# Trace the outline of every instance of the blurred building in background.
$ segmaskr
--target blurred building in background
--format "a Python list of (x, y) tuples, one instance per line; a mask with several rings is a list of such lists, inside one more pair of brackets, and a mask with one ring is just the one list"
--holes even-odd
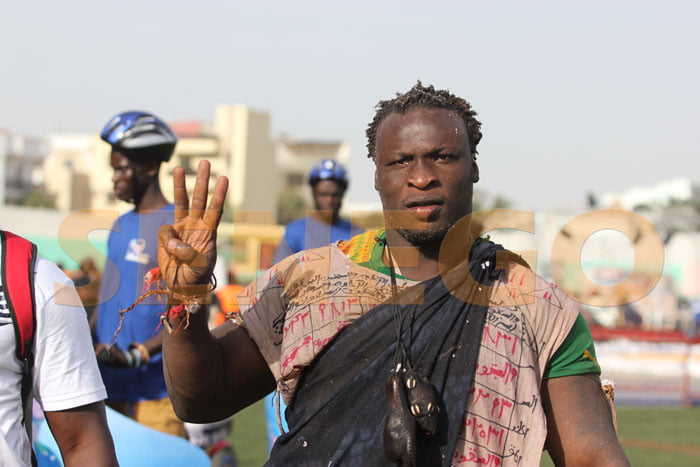
[[(280, 226), (289, 218), (302, 216), (312, 205), (306, 178), (311, 167), (318, 159), (329, 158), (348, 164), (350, 151), (347, 142), (306, 139), (297, 140), (289, 136), (272, 137), (269, 114), (243, 105), (220, 105), (215, 108), (212, 124), (194, 120), (167, 122), (179, 138), (173, 157), (160, 171), (161, 183), (164, 193), (172, 193), (172, 169), (177, 166), (185, 167), (188, 188), (193, 189), (198, 163), (204, 159), (210, 160), (213, 176), (226, 175), (231, 179), (220, 237), (224, 255), (237, 264), (237, 270), (242, 277), (250, 277), (263, 267), (267, 267), (283, 231)], [(85, 238), (90, 231), (94, 246), (102, 249), (103, 233), (95, 232), (109, 227), (111, 218), (133, 207), (114, 198), (112, 187), (109, 145), (100, 139), (98, 132), (103, 122), (96, 122), (94, 134), (53, 134), (43, 138), (31, 138), (0, 132), (0, 178), (6, 182), (0, 188), (0, 207), (7, 204), (51, 208), (62, 214), (64, 221), (59, 221), (48, 211), (37, 212), (36, 216), (13, 216), (16, 231), (24, 233), (41, 245), (52, 245), (50, 258), (59, 261), (53, 254), (61, 250), (56, 241), (60, 230), (63, 243), (69, 235), (89, 246)], [(80, 251), (75, 251), (65, 259), (70, 266), (81, 261)], [(37, 216), (45, 218), (47, 222), (37, 222)], [(100, 266), (104, 258), (96, 258)], [(32, 202), (32, 196), (42, 202)]]
[(697, 198), (700, 192), (700, 188), (688, 178), (676, 178), (678, 179), (665, 180), (649, 186), (639, 186), (630, 188), (620, 192), (603, 194), (601, 197), (601, 207), (608, 208), (615, 207), (632, 211), (662, 209), (672, 205), (688, 203)]
[[(0, 205), (10, 204), (43, 203), (40, 198), (43, 194), (43, 172), (42, 168), (45, 160), (49, 153), (49, 146), (46, 138), (21, 135), (0, 129)], [(44, 203), (48, 204), (51, 200), (47, 199)], [(33, 202), (32, 197), (38, 198)]]
[[(313, 163), (322, 158), (331, 158), (347, 164), (349, 157), (349, 145), (345, 142), (308, 140), (298, 141), (286, 136), (275, 139), (270, 133), (270, 116), (265, 112), (252, 109), (244, 105), (220, 105), (215, 109), (213, 125), (198, 121), (167, 122), (179, 138), (173, 157), (161, 170), (161, 184), (165, 193), (172, 192), (171, 172), (175, 166), (184, 166), (188, 179), (188, 186), (193, 187), (198, 162), (204, 159), (210, 160), (213, 176), (228, 175), (231, 183), (227, 200), (231, 209), (245, 211), (268, 211), (274, 215), (269, 221), (275, 223), (278, 212), (278, 201), (281, 193), (293, 193), (309, 206), (311, 202), (306, 185), (306, 177)], [(50, 150), (43, 165), (47, 191), (55, 198), (57, 209), (64, 212), (80, 209), (129, 209), (128, 205), (115, 200), (112, 191), (109, 146), (100, 140), (97, 133), (86, 135), (52, 135), (48, 138)]]
[[(569, 243), (582, 250), (561, 272), (552, 271), (551, 252), (555, 240), (567, 223), (584, 213), (575, 210), (533, 213), (534, 233), (505, 229), (491, 231), (492, 239), (512, 249), (536, 252), (536, 263), (532, 264), (539, 274), (555, 281), (572, 295), (591, 306), (591, 316), (607, 327), (638, 323), (639, 328), (688, 329), (700, 326), (700, 189), (689, 178), (680, 178), (589, 197), (591, 209), (623, 209), (653, 223), (653, 232), (632, 229), (628, 237), (589, 230), (565, 232)], [(349, 166), (350, 148), (346, 142), (271, 136), (271, 115), (242, 105), (217, 105), (211, 124), (196, 120), (168, 122), (180, 139), (172, 158), (160, 172), (164, 193), (172, 193), (171, 171), (176, 165), (185, 167), (188, 187), (192, 189), (197, 166), (202, 159), (210, 160), (214, 176), (226, 174), (231, 180), (224, 220), (219, 232), (220, 250), (226, 261), (233, 263), (241, 279), (251, 279), (258, 271), (271, 265), (272, 254), (283, 232), (283, 223), (301, 216), (312, 206), (307, 181), (308, 171), (317, 160), (330, 158)], [(93, 134), (55, 134), (44, 137), (29, 137), (0, 131), (0, 186), (1, 228), (17, 231), (39, 244), (43, 255), (73, 267), (90, 253), (101, 266), (106, 232), (118, 214), (132, 207), (113, 198), (108, 145), (97, 134), (101, 121)], [(631, 294), (657, 278), (644, 276), (643, 267), (624, 288), (606, 287), (624, 282), (636, 262), (633, 250), (655, 241), (663, 243), (663, 271), (654, 290), (629, 306), (604, 306), (611, 301), (625, 301), (609, 295), (615, 293)], [(365, 227), (381, 227), (383, 219), (376, 206), (356, 206), (348, 202), (344, 214)], [(587, 278), (605, 287), (586, 286), (574, 273), (583, 269)], [(33, 206), (33, 210), (17, 206)]]
[[(106, 144), (102, 142), (97, 134), (55, 134), (47, 136), (50, 150), (43, 167), (43, 177), (47, 192), (52, 196), (56, 210), (63, 212), (68, 212), (83, 209), (107, 207), (105, 198), (97, 195), (101, 191), (98, 187), (111, 189), (111, 169), (109, 165), (109, 160), (105, 161), (108, 156), (105, 148)], [(101, 175), (108, 177), (100, 179)]]
[[(274, 169), (274, 148), (269, 129), (270, 118), (266, 113), (253, 110), (243, 105), (222, 105), (216, 108), (213, 126), (198, 121), (168, 122), (179, 139), (174, 155), (161, 171), (161, 184), (165, 193), (172, 192), (171, 172), (174, 167), (183, 166), (186, 170), (188, 186), (193, 186), (198, 162), (203, 159), (211, 161), (213, 175), (231, 175), (231, 189), (228, 200), (231, 207), (239, 209), (269, 209), (275, 202), (282, 178)], [(51, 135), (51, 150), (44, 166), (47, 189), (56, 197), (58, 210), (73, 211), (79, 209), (130, 209), (128, 205), (115, 199), (112, 190), (109, 145), (101, 141), (97, 132), (87, 135)], [(264, 174), (265, 183), (259, 183)]]

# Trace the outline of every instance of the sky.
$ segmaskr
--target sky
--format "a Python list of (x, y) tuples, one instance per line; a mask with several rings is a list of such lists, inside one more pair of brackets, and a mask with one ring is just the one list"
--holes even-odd
[(487, 196), (503, 196), (518, 210), (585, 209), (586, 195), (615, 192), (684, 176), (698, 182), (700, 171), (700, 29), (697, 25), (699, 2), (614, 1), (563, 2), (471, 1), (262, 1), (168, 0), (104, 2), (70, 0), (0, 1), (0, 128), (29, 135), (95, 132), (116, 112), (131, 108), (147, 109), (170, 121), (196, 119), (212, 123), (216, 104), (242, 104), (271, 113), (273, 138), (283, 133), (299, 139), (346, 140), (351, 145), (350, 188), (346, 201), (362, 203), (379, 201), (373, 186), (373, 166), (366, 156), (364, 132), (378, 101), (408, 90), (418, 79), (468, 99), (479, 114), (484, 135), (479, 147), (480, 181), (476, 188)]

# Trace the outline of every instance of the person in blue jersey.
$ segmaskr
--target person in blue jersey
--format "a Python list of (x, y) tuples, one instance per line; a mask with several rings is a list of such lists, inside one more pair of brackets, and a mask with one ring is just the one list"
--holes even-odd
[(172, 223), (174, 219), (173, 205), (167, 201), (161, 190), (158, 177), (161, 164), (169, 160), (177, 142), (177, 137), (161, 119), (150, 113), (139, 111), (128, 111), (117, 114), (104, 127), (100, 137), (111, 146), (110, 162), (113, 170), (112, 183), (115, 197), (134, 206), (132, 210), (120, 216), (113, 226), (108, 239), (108, 258), (101, 283), (97, 314), (95, 350), (108, 395), (107, 405), (145, 425), (160, 431), (184, 437), (184, 425), (176, 416), (169, 401), (164, 379), (161, 355), (162, 331), (159, 327), (161, 314), (165, 311), (165, 304), (154, 296), (147, 299), (126, 314), (120, 326), (120, 311), (134, 303), (142, 293), (144, 275), (157, 265), (157, 230), (162, 225)]
[(348, 186), (348, 180), (346, 170), (341, 164), (333, 160), (327, 159), (317, 162), (311, 169), (308, 182), (311, 187), (315, 209), (303, 218), (290, 222), (285, 229), (285, 234), (275, 253), (274, 264), (290, 255), (306, 249), (324, 246), (340, 240), (346, 240), (364, 231), (363, 229), (340, 217), (339, 213), (342, 206), (342, 200)]

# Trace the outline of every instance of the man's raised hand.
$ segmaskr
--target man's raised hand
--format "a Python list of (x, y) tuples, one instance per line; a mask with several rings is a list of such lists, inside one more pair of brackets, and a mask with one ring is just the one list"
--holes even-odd
[(192, 296), (202, 295), (211, 278), (216, 259), (216, 230), (221, 219), (229, 179), (223, 175), (218, 178), (207, 208), (208, 186), (210, 175), (210, 163), (204, 160), (199, 163), (196, 181), (191, 202), (188, 197), (185, 181), (185, 173), (182, 167), (175, 168), (173, 172), (174, 198), (174, 225), (162, 225), (158, 232), (158, 260), (160, 271), (168, 289), (177, 293)]

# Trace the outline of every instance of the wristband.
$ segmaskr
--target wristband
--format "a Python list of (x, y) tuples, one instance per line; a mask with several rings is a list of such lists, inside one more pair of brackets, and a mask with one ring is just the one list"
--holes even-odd
[(150, 354), (147, 348), (141, 343), (133, 342), (129, 347), (128, 354), (132, 361), (129, 366), (133, 368), (138, 368), (144, 365), (148, 362), (150, 358)]
[(126, 361), (127, 367), (134, 367), (134, 358), (131, 353), (132, 352), (128, 350), (122, 352)]
[(150, 360), (151, 356), (149, 351), (145, 345), (141, 343), (136, 343), (136, 348), (140, 351), (143, 364), (144, 363), (146, 363)]
[(135, 348), (130, 348), (126, 355), (128, 355), (131, 360), (130, 364), (128, 365), (132, 368), (139, 368), (141, 365), (141, 356), (139, 351)]

